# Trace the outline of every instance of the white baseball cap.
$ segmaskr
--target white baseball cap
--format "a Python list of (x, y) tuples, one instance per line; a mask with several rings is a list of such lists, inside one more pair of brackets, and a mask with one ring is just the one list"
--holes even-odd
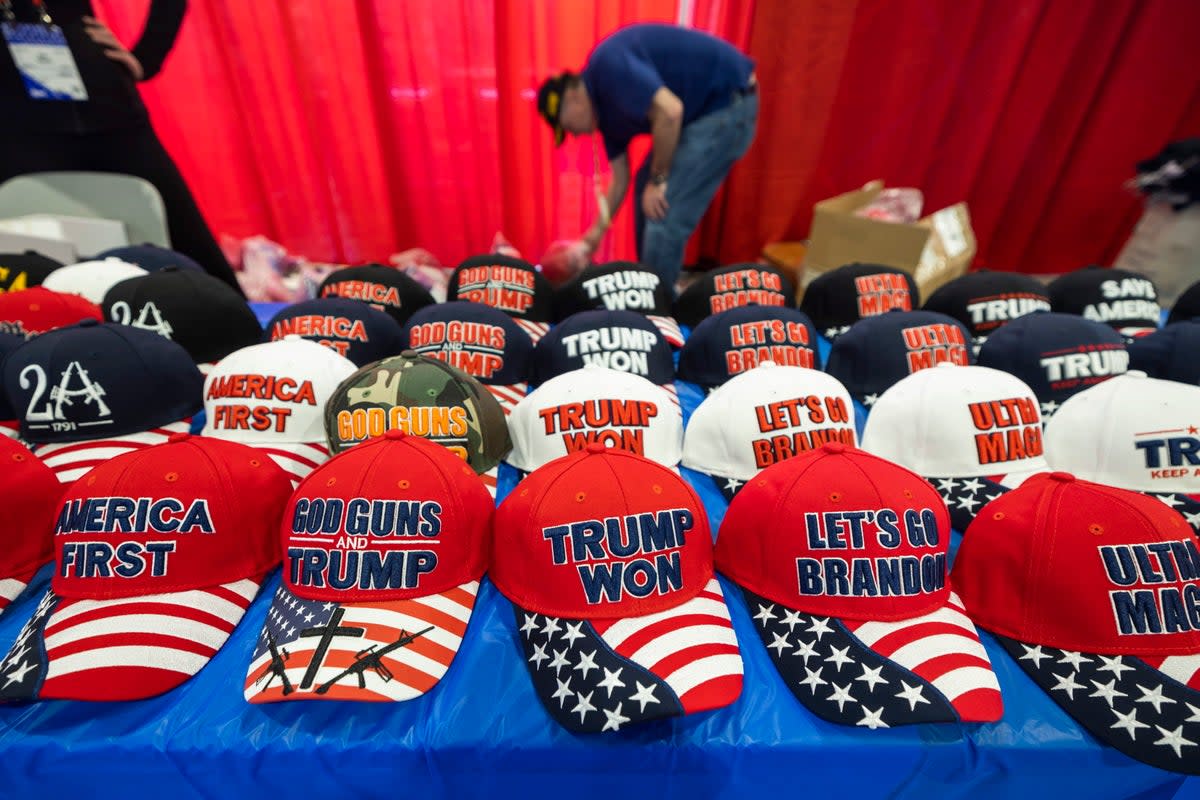
[(795, 366), (781, 366), (765, 360), (758, 366), (732, 378), (714, 390), (697, 408), (690, 418), (684, 437), (682, 466), (712, 476), (727, 499), (765, 467), (830, 442), (838, 442), (854, 446), (857, 442), (853, 404), (847, 388), (837, 379), (818, 370)]
[(98, 305), (102, 305), (106, 294), (116, 284), (128, 279), (148, 275), (147, 271), (143, 268), (115, 257), (110, 257), (102, 260), (86, 261), (62, 267), (53, 272), (43, 281), (42, 286), (54, 291), (81, 296)]
[(289, 476), (295, 485), (317, 466), (329, 459), (324, 423), (325, 404), (340, 383), (357, 370), (355, 364), (329, 348), (291, 333), (280, 340), (242, 348), (221, 359), (207, 375), (204, 385), (205, 424), (201, 435), (234, 441), (264, 450)]
[[(1037, 396), (1027, 384), (1011, 374), (993, 368), (945, 363), (908, 375), (883, 393), (875, 404), (863, 431), (862, 448), (899, 464), (929, 479), (946, 499), (952, 513), (952, 523), (960, 532), (983, 504), (1034, 474), (1050, 470), (1043, 455), (1043, 421)], [(965, 518), (956, 513), (965, 510)]]
[(516, 469), (530, 472), (553, 460), (583, 449), (594, 442), (631, 451), (671, 468), (677, 467), (681, 458), (683, 434), (682, 415), (677, 401), (664, 389), (641, 376), (596, 365), (589, 365), (551, 378), (517, 403), (507, 419), (513, 447), (506, 459)]
[(1089, 481), (1142, 492), (1200, 494), (1200, 387), (1172, 381), (1151, 378), (1141, 371), (1129, 371), (1090, 388), (1068, 399), (1046, 426), (1046, 458), (1053, 470), (1068, 471)]

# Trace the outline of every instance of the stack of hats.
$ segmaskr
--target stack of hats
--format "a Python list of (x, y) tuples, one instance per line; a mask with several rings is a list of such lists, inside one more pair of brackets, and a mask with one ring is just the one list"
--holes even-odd
[[(819, 720), (864, 731), (914, 724), (996, 723), (1004, 718), (1012, 661), (1095, 738), (1130, 757), (1175, 772), (1200, 775), (1200, 654), (1200, 375), (1196, 366), (1200, 308), (1157, 333), (1157, 298), (1145, 278), (1087, 267), (1044, 287), (1026, 275), (981, 271), (947, 284), (922, 302), (909, 274), (879, 265), (851, 264), (814, 280), (798, 310), (786, 278), (768, 267), (741, 263), (705, 275), (679, 297), (638, 263), (599, 264), (553, 292), (533, 266), (500, 256), (469, 258), (454, 271), (445, 304), (392, 268), (372, 264), (331, 273), (313, 300), (282, 310), (260, 331), (245, 303), (188, 266), (137, 247), (117, 254), (141, 271), (107, 286), (95, 302), (34, 286), (0, 294), (3, 410), (20, 442), (0, 437), (0, 456), (12, 477), (0, 491), (8, 542), (0, 570), (0, 608), (28, 613), (19, 645), (0, 661), (0, 701), (137, 699), (169, 691), (197, 673), (225, 643), (274, 569), (283, 571), (266, 616), (246, 621), (256, 638), (233, 680), (251, 704), (304, 700), (399, 702), (440, 691), (479, 615), (503, 620), (507, 658), (521, 660), (549, 725), (600, 736), (663, 719), (726, 709), (754, 682), (770, 682)], [(96, 261), (89, 292), (126, 262)], [(500, 603), (503, 616), (475, 614), (482, 602)], [(53, 560), (49, 587), (36, 575)], [(500, 593), (480, 592), (486, 574)], [(146, 648), (113, 646), (131, 636)]]

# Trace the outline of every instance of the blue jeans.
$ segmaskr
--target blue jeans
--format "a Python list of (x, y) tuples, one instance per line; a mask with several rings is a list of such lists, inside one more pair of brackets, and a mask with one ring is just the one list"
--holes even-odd
[(634, 186), (635, 233), (640, 261), (653, 268), (669, 285), (674, 286), (681, 270), (686, 244), (708, 207), (718, 188), (735, 162), (745, 154), (754, 138), (759, 108), (758, 93), (734, 96), (729, 106), (697, 119), (682, 129), (668, 177), (666, 199), (670, 207), (663, 220), (647, 220), (642, 209), (642, 195), (649, 176), (652, 154), (647, 155), (636, 175)]

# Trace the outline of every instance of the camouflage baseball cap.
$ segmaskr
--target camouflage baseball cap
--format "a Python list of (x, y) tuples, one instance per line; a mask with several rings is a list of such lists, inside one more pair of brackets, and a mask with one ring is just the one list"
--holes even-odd
[(325, 427), (331, 454), (336, 454), (390, 429), (399, 429), (437, 442), (459, 455), (479, 474), (495, 468), (512, 448), (504, 414), (498, 402), (488, 390), (474, 378), (447, 363), (407, 350), (400, 354), (364, 366), (344, 380), (330, 397), (325, 410)]

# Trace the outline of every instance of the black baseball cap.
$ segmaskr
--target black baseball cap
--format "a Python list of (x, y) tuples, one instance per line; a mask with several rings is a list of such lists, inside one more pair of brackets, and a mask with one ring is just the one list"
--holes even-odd
[(1190, 319), (1164, 328), (1148, 335), (1131, 340), (1127, 347), (1130, 359), (1128, 368), (1145, 372), (1149, 377), (1200, 386), (1200, 336), (1200, 320)]
[(819, 333), (831, 340), (845, 331), (857, 321), (895, 309), (909, 311), (920, 306), (919, 290), (912, 275), (898, 268), (877, 264), (856, 262), (844, 265), (815, 277), (806, 289), (799, 307), (812, 321)]
[(554, 133), (556, 146), (561, 145), (565, 138), (565, 132), (559, 120), (563, 99), (567, 86), (575, 80), (578, 76), (568, 70), (560, 74), (548, 77), (540, 86), (537, 95), (537, 106), (538, 112), (551, 127)]
[(545, 277), (530, 263), (521, 259), (498, 254), (485, 254), (468, 258), (459, 264), (450, 277), (447, 289), (447, 301), (472, 301), (493, 307), (515, 318), (547, 323), (553, 321), (553, 289)]
[(317, 292), (317, 297), (339, 297), (364, 301), (376, 309), (388, 313), (402, 327), (414, 311), (436, 302), (428, 290), (402, 271), (392, 267), (379, 264), (367, 264), (340, 269), (329, 274), (321, 283)]
[(978, 270), (946, 283), (925, 300), (924, 309), (951, 316), (965, 325), (972, 337), (981, 340), (1008, 322), (1032, 312), (1051, 310), (1051, 302), (1045, 287), (1038, 280), (1023, 274), (1004, 271)]
[(181, 345), (198, 365), (215, 363), (234, 351), (261, 342), (263, 332), (256, 315), (242, 296), (227, 283), (202, 271), (174, 266), (168, 266), (141, 276), (120, 281), (108, 290), (101, 305), (105, 320), (154, 332)]
[(1047, 290), (1053, 311), (1076, 315), (1105, 324), (1126, 335), (1141, 335), (1158, 328), (1161, 314), (1156, 286), (1149, 278), (1135, 272), (1090, 265), (1059, 277), (1048, 285)]
[(795, 287), (784, 273), (772, 267), (755, 263), (743, 263), (728, 266), (705, 273), (679, 295), (674, 304), (674, 318), (682, 325), (694, 327), (706, 317), (736, 307), (755, 304), (765, 306), (795, 308)]
[(34, 250), (27, 250), (21, 253), (0, 253), (0, 292), (16, 291), (41, 285), (47, 275), (65, 265)]
[(1167, 325), (1192, 319), (1200, 318), (1200, 280), (1186, 289), (1177, 299), (1166, 321)]
[(119, 247), (104, 251), (95, 257), (97, 261), (111, 256), (141, 267), (150, 273), (172, 266), (200, 271), (204, 271), (203, 267), (193, 259), (182, 253), (146, 242), (141, 244)]
[(378, 310), (361, 301), (331, 297), (324, 297), (305, 301), (287, 306), (276, 313), (266, 325), (265, 340), (276, 341), (294, 334), (332, 349), (359, 367), (399, 353), (405, 349), (405, 338), (403, 330), (389, 314)]

